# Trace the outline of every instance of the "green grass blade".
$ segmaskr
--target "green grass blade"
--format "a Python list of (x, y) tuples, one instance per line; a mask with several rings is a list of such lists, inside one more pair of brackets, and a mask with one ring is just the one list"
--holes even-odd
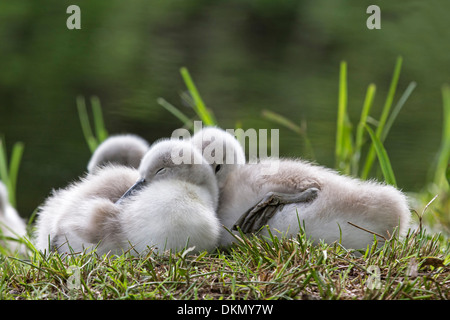
[(450, 162), (447, 166), (446, 173), (447, 184), (450, 185)]
[(354, 144), (352, 134), (352, 125), (349, 118), (348, 114), (346, 114), (344, 125), (343, 146), (343, 158), (341, 164), (341, 169), (344, 173), (349, 174), (350, 174), (351, 168), (351, 161), (352, 156), (354, 153)]
[(3, 136), (0, 140), (0, 180), (6, 185), (9, 195), (9, 201), (13, 207), (16, 207), (16, 192), (17, 178), (21, 160), (24, 148), (24, 143), (20, 142), (15, 143), (13, 147), (10, 162), (9, 160), (10, 165), (8, 167), (8, 159)]
[(14, 202), (14, 196), (12, 190), (12, 185), (8, 169), (8, 160), (6, 148), (6, 145), (4, 141), (4, 137), (2, 135), (2, 139), (0, 141), (0, 179), (5, 185), (8, 191), (9, 200), (10, 202)]
[(84, 97), (80, 96), (78, 96), (76, 100), (78, 112), (83, 134), (90, 150), (92, 152), (94, 152), (98, 144), (97, 140), (94, 136), (90, 125), (89, 118), (87, 113), (85, 101)]
[(2, 136), (0, 140), (0, 179), (5, 185), (8, 191), (11, 189), (10, 181), (9, 177), (8, 168), (8, 163), (6, 151), (6, 147), (4, 141), (4, 137)]
[(16, 197), (17, 181), (19, 169), (24, 149), (24, 145), (22, 142), (18, 142), (14, 144), (11, 156), (9, 171), (10, 188), (9, 192), (10, 196), (10, 201), (13, 206), (16, 207)]
[(267, 119), (283, 126), (291, 130), (299, 135), (303, 137), (305, 144), (306, 149), (306, 153), (310, 155), (313, 158), (315, 158), (312, 146), (310, 141), (307, 135), (306, 125), (299, 126), (285, 117), (277, 113), (267, 110), (262, 110), (262, 116)]
[(279, 124), (291, 130), (300, 135), (304, 135), (305, 133), (303, 129), (285, 117), (281, 115), (271, 111), (267, 110), (263, 110), (262, 112), (262, 116), (267, 119)]
[(370, 84), (367, 89), (366, 94), (365, 100), (363, 106), (359, 123), (357, 127), (355, 142), (355, 148), (353, 156), (353, 166), (352, 164), (353, 175), (357, 176), (358, 172), (359, 164), (364, 137), (365, 128), (370, 111), (372, 107), (376, 91), (376, 87), (375, 84)]
[[(376, 132), (376, 136), (382, 143), (383, 141), (382, 136), (381, 136), (388, 118), (397, 87), (398, 82), (400, 75), (403, 58), (400, 55), (397, 59), (391, 82), (387, 97), (385, 102)], [(367, 179), (374, 162), (375, 158), (375, 147), (376, 146), (372, 145), (368, 153), (364, 167), (361, 175), (362, 179)]]
[(449, 182), (446, 176), (446, 171), (448, 171), (450, 158), (450, 86), (445, 84), (442, 88), (443, 108), (443, 122), (441, 144), (435, 173), (434, 182), (438, 186), (447, 190), (449, 189)]
[(393, 109), (392, 112), (387, 121), (384, 129), (381, 136), (381, 141), (385, 141), (386, 138), (395, 120), (409, 97), (410, 96), (417, 85), (416, 82), (411, 82), (401, 97), (396, 105)]
[(382, 171), (386, 182), (387, 183), (394, 186), (397, 186), (396, 180), (391, 165), (389, 158), (385, 149), (383, 145), (379, 139), (370, 127), (366, 125), (366, 128), (372, 140), (380, 165)]
[(351, 166), (351, 157), (353, 153), (352, 126), (347, 111), (348, 96), (347, 87), (347, 65), (345, 61), (343, 61), (340, 66), (339, 87), (339, 93), (338, 110), (336, 134), (336, 168), (343, 173), (350, 174)]
[(335, 156), (336, 154), (336, 167), (341, 168), (344, 157), (344, 144), (345, 120), (347, 113), (347, 65), (345, 61), (342, 61), (340, 65), (339, 84), (338, 112), (337, 118), (336, 145)]
[(105, 127), (104, 123), (102, 110), (100, 100), (97, 96), (93, 96), (92, 98), (91, 96), (91, 103), (94, 120), (94, 125), (96, 134), (97, 142), (100, 143), (107, 139), (108, 137), (108, 133)]
[(398, 57), (396, 63), (391, 83), (386, 101), (380, 118), (380, 122), (378, 127), (377, 128), (376, 133), (377, 137), (381, 137), (381, 133), (383, 132), (385, 124), (389, 115), (390, 111), (396, 91), (401, 70), (402, 62), (402, 57)]
[(193, 121), (190, 119), (183, 113), (177, 108), (162, 98), (157, 98), (157, 103), (161, 105), (163, 107), (182, 122), (185, 125), (189, 128), (193, 128)]
[(216, 122), (210, 111), (208, 111), (195, 85), (191, 77), (187, 68), (183, 67), (180, 70), (181, 75), (194, 101), (194, 109), (200, 118), (204, 123), (204, 124), (208, 126), (212, 126), (216, 125)]

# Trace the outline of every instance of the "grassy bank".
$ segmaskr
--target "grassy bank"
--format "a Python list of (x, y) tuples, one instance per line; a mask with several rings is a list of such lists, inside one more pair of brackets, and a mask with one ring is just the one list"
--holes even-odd
[(336, 243), (332, 245), (320, 244), (314, 245), (301, 234), (294, 239), (272, 239), (265, 241), (255, 237), (243, 239), (226, 251), (189, 255), (184, 252), (160, 254), (149, 254), (145, 257), (137, 258), (125, 253), (120, 256), (100, 257), (93, 253), (84, 253), (64, 257), (53, 253), (46, 257), (32, 249), (29, 258), (0, 256), (0, 299), (197, 299), (363, 299), (389, 300), (406, 299), (450, 299), (450, 246), (448, 241), (438, 234), (432, 236), (418, 230), (403, 239), (391, 238), (383, 244), (376, 239), (373, 246), (361, 251), (348, 251)]

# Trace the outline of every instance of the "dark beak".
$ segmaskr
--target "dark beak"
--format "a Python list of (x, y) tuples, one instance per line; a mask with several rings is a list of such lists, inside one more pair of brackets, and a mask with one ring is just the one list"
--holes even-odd
[(132, 186), (122, 195), (120, 199), (117, 200), (115, 204), (119, 204), (126, 198), (130, 196), (134, 193), (142, 189), (145, 184), (145, 179), (143, 178), (139, 180)]

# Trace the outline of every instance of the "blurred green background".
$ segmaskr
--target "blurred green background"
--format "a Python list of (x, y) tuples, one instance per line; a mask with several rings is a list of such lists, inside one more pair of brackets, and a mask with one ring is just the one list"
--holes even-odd
[[(345, 59), (348, 64), (349, 110), (352, 123), (358, 121), (367, 86), (373, 82), (378, 86), (372, 114), (378, 117), (384, 104), (397, 55), (403, 56), (403, 66), (395, 102), (411, 81), (417, 81), (417, 87), (399, 115), (385, 144), (400, 188), (409, 191), (420, 191), (428, 180), (428, 174), (439, 148), (442, 125), (442, 84), (450, 82), (450, 1), (440, 0), (379, 1), (351, 0), (233, 0), (145, 1), (93, 0), (85, 1), (37, 0), (0, 1), (0, 131), (5, 137), (8, 151), (17, 140), (25, 143), (25, 149), (18, 179), (17, 194), (18, 209), (23, 217), (28, 216), (49, 194), (52, 188), (62, 187), (82, 174), (91, 155), (82, 133), (76, 106), (76, 95), (98, 96), (102, 103), (106, 126), (110, 134), (129, 132), (138, 134), (151, 141), (171, 134), (181, 123), (155, 101), (160, 96), (191, 116), (195, 113), (181, 102), (180, 93), (186, 90), (178, 69), (184, 65), (188, 68), (207, 106), (212, 109), (223, 128), (234, 128), (239, 121), (243, 128), (275, 128), (279, 126), (261, 117), (261, 110), (266, 109), (282, 114), (297, 123), (306, 120), (317, 163), (333, 167), (338, 94), (339, 62)], [(285, 128), (280, 128), (280, 156), (307, 156), (301, 137)], [(372, 3), (381, 7), (381, 30), (368, 30), (366, 9)], [(81, 30), (68, 30), (66, 8), (74, 3), (81, 8)]]

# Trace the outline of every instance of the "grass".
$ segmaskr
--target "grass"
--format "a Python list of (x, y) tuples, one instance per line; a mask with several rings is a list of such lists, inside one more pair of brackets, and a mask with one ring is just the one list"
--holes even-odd
[(447, 84), (442, 87), (443, 107), (443, 117), (441, 142), (441, 146), (436, 158), (436, 162), (430, 173), (431, 180), (416, 197), (420, 203), (425, 203), (429, 199), (438, 196), (435, 202), (433, 213), (425, 219), (427, 224), (431, 227), (445, 230), (450, 235), (450, 148), (450, 88)]
[(397, 186), (396, 180), (391, 166), (390, 161), (385, 148), (377, 136), (370, 127), (366, 126), (367, 131), (368, 131), (373, 143), (374, 148), (377, 154), (378, 158), (380, 162), (380, 166), (384, 176), (385, 180), (385, 182), (394, 186)]
[[(392, 111), (392, 107), (400, 74), (402, 62), (402, 58), (398, 57), (396, 63), (389, 91), (379, 120), (374, 120), (370, 115), (376, 91), (376, 85), (372, 83), (368, 86), (359, 121), (356, 127), (356, 132), (353, 132), (353, 126), (348, 113), (348, 106), (347, 63), (343, 60), (340, 65), (338, 95), (338, 102), (336, 126), (336, 136), (335, 153), (336, 161), (335, 168), (342, 173), (359, 177), (364, 180), (368, 179), (376, 157), (377, 157), (384, 179), (389, 184), (396, 185), (395, 175), (392, 170), (388, 154), (383, 145), (383, 143), (402, 108), (416, 86), (416, 82), (411, 82)], [(311, 143), (306, 134), (306, 125), (304, 124), (300, 127), (281, 115), (277, 114), (273, 112), (264, 110), (262, 115), (266, 118), (297, 133), (304, 138), (306, 149), (306, 154), (313, 155), (314, 153)], [(369, 140), (371, 142), (364, 162), (362, 155), (362, 149)], [(373, 122), (376, 127), (374, 131), (368, 124)], [(370, 136), (370, 140), (368, 139), (366, 133)]]
[[(391, 83), (385, 103), (380, 118), (376, 123), (376, 128), (374, 133), (369, 126), (368, 121), (376, 91), (376, 85), (371, 83), (368, 87), (359, 122), (357, 126), (355, 139), (352, 134), (352, 125), (348, 114), (347, 105), (348, 101), (347, 74), (347, 65), (345, 61), (341, 62), (339, 81), (339, 93), (337, 123), (336, 136), (336, 168), (343, 173), (361, 177), (364, 180), (368, 179), (375, 160), (375, 156), (377, 156), (385, 181), (390, 184), (396, 185), (395, 177), (391, 167), (388, 155), (383, 146), (383, 144), (394, 121), (415, 86), (409, 87), (393, 112), (391, 110), (395, 95), (400, 74), (402, 62), (402, 57), (398, 57), (396, 63)], [(362, 173), (358, 174), (362, 148), (364, 144), (365, 135), (364, 134), (367, 129), (372, 142), (363, 165)]]
[(9, 201), (14, 208), (16, 205), (16, 189), (19, 170), (22, 157), (24, 150), (24, 144), (21, 142), (16, 142), (13, 146), (10, 161), (8, 161), (5, 140), (3, 137), (0, 141), (0, 180), (5, 184), (9, 194)]
[(92, 129), (89, 118), (84, 97), (78, 96), (76, 100), (80, 122), (83, 134), (90, 150), (92, 154), (98, 146), (102, 142), (108, 137), (108, 133), (105, 127), (103, 117), (100, 101), (98, 97), (94, 96), (90, 99), (92, 108), (93, 120), (94, 125), (94, 129)]
[[(11, 300), (71, 299), (102, 300), (182, 299), (191, 300), (288, 300), (295, 299), (365, 300), (445, 300), (450, 298), (450, 243), (448, 237), (439, 233), (428, 234), (426, 223), (433, 219), (450, 225), (450, 218), (445, 214), (450, 202), (442, 194), (448, 193), (448, 171), (450, 132), (449, 116), (445, 116), (441, 147), (432, 176), (420, 196), (425, 208), (417, 215), (418, 227), (401, 240), (394, 234), (390, 239), (374, 236), (373, 245), (361, 250), (348, 251), (337, 242), (329, 245), (322, 243), (314, 244), (301, 233), (290, 239), (281, 239), (272, 235), (267, 239), (240, 236), (236, 238), (237, 243), (228, 249), (194, 255), (187, 254), (189, 250), (159, 254), (151, 253), (144, 257), (133, 257), (128, 253), (118, 256), (97, 256), (95, 252), (86, 252), (65, 257), (52, 253), (46, 256), (35, 250), (31, 243), (22, 238), (30, 250), (27, 256), (19, 256), (12, 253), (0, 255), (0, 299)], [(360, 177), (371, 168), (377, 158), (386, 182), (396, 185), (388, 154), (383, 144), (397, 116), (416, 86), (412, 81), (393, 108), (402, 59), (398, 58), (381, 119), (375, 122), (370, 116), (376, 91), (375, 84), (369, 84), (359, 120), (354, 133), (347, 109), (347, 74), (345, 61), (340, 66), (336, 153), (336, 169)], [(87, 143), (92, 151), (106, 136), (99, 100), (91, 99), (95, 129), (91, 128), (83, 97), (78, 97), (77, 102), (82, 128)], [(180, 71), (190, 94), (181, 96), (194, 108), (197, 117), (206, 124), (217, 125), (213, 112), (206, 107), (187, 69), (183, 67)], [(272, 111), (264, 110), (262, 116), (297, 133), (304, 141), (310, 155), (314, 154), (304, 121), (300, 126)], [(193, 120), (161, 97), (157, 102), (177, 118), (185, 127), (192, 128)], [(443, 86), (444, 116), (450, 113), (450, 87)], [(362, 154), (363, 145), (370, 148), (366, 155)], [(375, 124), (375, 130), (368, 125)]]
[(449, 170), (450, 148), (450, 86), (444, 85), (442, 89), (443, 103), (443, 116), (442, 135), (440, 152), (438, 154), (438, 158), (434, 177), (434, 181), (437, 186), (444, 189), (449, 190), (449, 175), (448, 177)]
[[(400, 75), (403, 58), (398, 56), (396, 63), (388, 93), (382, 112), (376, 131), (376, 136), (382, 143), (387, 135), (385, 130), (385, 126), (389, 116), (396, 91), (398, 82)], [(361, 176), (362, 179), (367, 179), (373, 164), (375, 156), (375, 145), (373, 144), (370, 149)]]
[(403, 299), (420, 300), (450, 299), (450, 245), (438, 234), (431, 237), (421, 230), (401, 240), (394, 237), (382, 244), (375, 240), (374, 245), (362, 251), (348, 251), (339, 245), (313, 244), (302, 233), (292, 239), (280, 239), (272, 236), (269, 242), (256, 237), (242, 238), (227, 251), (206, 252), (196, 255), (187, 255), (183, 253), (150, 254), (145, 257), (137, 258), (125, 254), (113, 257), (97, 256), (94, 252), (64, 257), (55, 253), (46, 257), (32, 249), (28, 259), (11, 256), (0, 256), (0, 299), (56, 299), (60, 300), (81, 299), (140, 299), (178, 299), (191, 300), (206, 299), (245, 300), (301, 299), (364, 300), (368, 299), (385, 300)]

